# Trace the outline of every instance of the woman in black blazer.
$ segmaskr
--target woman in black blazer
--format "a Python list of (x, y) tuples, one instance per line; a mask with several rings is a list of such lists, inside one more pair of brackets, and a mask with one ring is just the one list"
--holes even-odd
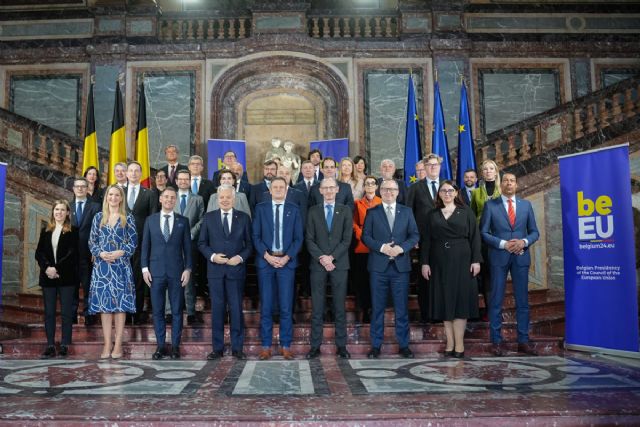
[(66, 200), (56, 200), (53, 204), (49, 221), (46, 227), (41, 232), (35, 256), (41, 270), (39, 278), (39, 284), (42, 288), (45, 314), (45, 330), (47, 338), (47, 347), (41, 358), (48, 358), (55, 357), (56, 301), (59, 294), (60, 301), (62, 324), (62, 335), (59, 353), (61, 357), (67, 356), (72, 334), (73, 304), (74, 293), (79, 283), (77, 275), (77, 255), (78, 239), (77, 232), (72, 229), (70, 221), (70, 206)]

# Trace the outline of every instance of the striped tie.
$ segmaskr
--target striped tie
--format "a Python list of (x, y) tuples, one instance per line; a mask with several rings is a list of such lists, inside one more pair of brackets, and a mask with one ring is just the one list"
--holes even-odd
[(165, 220), (163, 230), (163, 236), (165, 240), (165, 242), (168, 242), (170, 236), (169, 221), (170, 215), (165, 214), (164, 216)]
[(515, 209), (514, 211), (513, 203), (511, 199), (507, 199), (508, 203), (508, 215), (510, 224), (512, 228), (515, 226), (516, 218)]

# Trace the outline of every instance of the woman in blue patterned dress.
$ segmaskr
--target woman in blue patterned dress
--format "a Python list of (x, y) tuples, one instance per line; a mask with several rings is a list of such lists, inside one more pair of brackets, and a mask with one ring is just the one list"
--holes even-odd
[[(122, 357), (122, 342), (126, 313), (135, 313), (135, 287), (130, 259), (136, 249), (137, 237), (133, 215), (126, 213), (124, 203), (125, 196), (123, 190), (118, 185), (113, 185), (107, 188), (104, 199), (102, 212), (97, 213), (93, 220), (89, 241), (89, 248), (95, 260), (92, 274), (89, 299), (90, 303), (89, 310), (90, 314), (100, 313), (104, 340), (104, 345), (101, 355), (102, 360), (108, 358), (117, 359)], [(115, 343), (111, 351), (111, 344), (112, 321), (115, 325)]]

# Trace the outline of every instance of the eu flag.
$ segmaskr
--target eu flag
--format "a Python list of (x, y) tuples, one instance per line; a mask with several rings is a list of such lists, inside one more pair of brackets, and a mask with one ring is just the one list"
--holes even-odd
[(464, 187), (463, 177), (465, 171), (471, 169), (476, 170), (476, 165), (474, 144), (472, 136), (466, 85), (463, 81), (461, 88), (459, 119), (458, 132), (458, 160), (456, 182), (460, 189)]
[(440, 95), (439, 87), (439, 83), (436, 81), (434, 88), (434, 113), (433, 124), (432, 147), (432, 153), (440, 156), (443, 160), (441, 166), (440, 179), (452, 179), (452, 170), (449, 153), (444, 116)]
[(421, 149), (419, 127), (419, 121), (417, 113), (415, 95), (412, 77), (410, 74), (409, 79), (407, 105), (406, 134), (405, 137), (404, 164), (404, 179), (407, 186), (417, 181), (415, 166), (418, 161), (422, 158)]

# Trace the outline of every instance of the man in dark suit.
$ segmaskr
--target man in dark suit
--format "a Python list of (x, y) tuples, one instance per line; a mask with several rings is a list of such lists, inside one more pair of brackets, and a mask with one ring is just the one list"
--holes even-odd
[(473, 169), (469, 169), (464, 172), (463, 176), (463, 180), (464, 186), (461, 190), (463, 200), (467, 206), (471, 206), (471, 192), (476, 189), (477, 179), (477, 172)]
[(125, 192), (125, 203), (127, 212), (133, 214), (138, 239), (137, 246), (131, 261), (136, 289), (136, 314), (134, 317), (134, 324), (143, 324), (147, 319), (146, 313), (143, 313), (145, 293), (145, 286), (140, 265), (140, 256), (142, 237), (145, 221), (149, 216), (157, 211), (157, 202), (152, 191), (145, 188), (140, 185), (140, 180), (142, 169), (140, 163), (133, 161), (127, 165), (127, 176), (128, 182)]
[(502, 317), (502, 308), (506, 286), (507, 274), (511, 274), (516, 303), (517, 335), (518, 351), (530, 355), (537, 355), (536, 351), (529, 341), (528, 273), (530, 264), (529, 247), (538, 240), (539, 235), (532, 206), (529, 201), (515, 197), (517, 186), (517, 177), (512, 173), (504, 173), (501, 183), (502, 197), (489, 200), (484, 205), (480, 226), (480, 231), (483, 239), (489, 247), (489, 263), (491, 271), (491, 287), (489, 299), (490, 338), (493, 344), (494, 355), (501, 356), (506, 354), (501, 333)]
[[(355, 203), (353, 197), (350, 184), (337, 181), (339, 189), (336, 195), (336, 203), (346, 205), (353, 211)], [(321, 164), (322, 164), (323, 177), (329, 177), (336, 178), (337, 165), (335, 160), (331, 157), (325, 157)], [(323, 198), (319, 190), (320, 185), (319, 182), (311, 187), (309, 198), (309, 207), (323, 203)]]
[[(315, 172), (314, 166), (311, 160), (306, 160), (301, 163), (301, 172), (299, 175), (299, 182), (293, 187), (302, 193), (306, 199), (308, 207), (311, 189), (316, 183), (314, 172)], [(307, 249), (304, 245), (299, 255), (300, 259), (298, 270), (300, 287), (300, 294), (304, 296), (310, 296), (310, 272), (309, 268), (310, 262), (309, 254)], [(305, 220), (303, 224), (307, 224)]]
[[(434, 154), (430, 154), (423, 159), (426, 177), (416, 182), (410, 186), (407, 192), (406, 206), (411, 208), (419, 230), (421, 238), (425, 236), (426, 232), (426, 225), (428, 213), (436, 207), (434, 201), (437, 196), (439, 185), (439, 177), (442, 159), (438, 156)], [(418, 303), (421, 315), (421, 320), (424, 324), (429, 320), (427, 315), (428, 309), (428, 283), (419, 272), (417, 275), (417, 283)]]
[[(308, 206), (308, 201), (303, 192), (291, 186), (291, 171), (287, 166), (279, 165), (277, 172), (277, 176), (284, 178), (287, 184), (287, 188), (285, 201), (294, 204), (299, 207), (303, 223), (303, 227), (306, 222), (306, 217)], [(265, 191), (257, 201), (259, 203), (272, 200), (270, 191)]]
[(182, 309), (184, 302), (184, 293), (183, 288), (189, 281), (192, 267), (190, 227), (188, 219), (173, 212), (176, 201), (176, 192), (172, 187), (168, 187), (161, 195), (161, 211), (148, 217), (145, 223), (142, 237), (141, 260), (143, 279), (150, 288), (153, 311), (153, 321), (157, 344), (157, 348), (152, 356), (153, 360), (160, 360), (168, 355), (165, 348), (166, 324), (164, 315), (165, 295), (168, 290), (172, 314), (171, 340), (172, 342), (171, 359), (180, 359), (180, 346), (183, 323)]
[[(313, 179), (317, 182), (321, 181), (325, 177), (321, 169), (321, 163), (323, 158), (320, 149), (314, 149), (309, 152), (308, 160), (312, 163), (313, 167)], [(302, 174), (298, 175), (297, 183), (301, 182), (304, 179)]]
[(255, 209), (254, 220), (252, 226), (252, 238), (256, 253), (256, 263), (260, 292), (262, 349), (259, 355), (259, 360), (266, 360), (271, 358), (272, 332), (273, 327), (272, 312), (273, 287), (277, 287), (280, 310), (280, 339), (281, 353), (285, 359), (290, 360), (295, 357), (291, 349), (293, 334), (292, 311), (295, 270), (297, 263), (297, 256), (304, 238), (301, 215), (297, 206), (291, 203), (285, 202), (286, 188), (286, 181), (280, 177), (274, 177), (271, 181), (271, 187), (272, 201), (258, 204)]
[(188, 168), (184, 165), (183, 165), (178, 162), (179, 152), (179, 148), (175, 145), (168, 145), (165, 149), (165, 158), (168, 164), (159, 169), (164, 171), (166, 175), (167, 179), (169, 185), (177, 189), (177, 186), (175, 180), (177, 176), (177, 171)]
[(395, 162), (390, 159), (385, 159), (381, 161), (380, 170), (380, 176), (381, 176), (378, 180), (378, 189), (376, 193), (380, 197), (380, 189), (381, 185), (384, 180), (394, 180), (397, 182), (399, 191), (396, 201), (401, 204), (406, 204), (406, 198), (405, 193), (406, 191), (404, 181), (399, 179), (395, 179), (394, 177), (396, 170)]
[[(223, 156), (223, 161), (222, 159), (223, 167), (213, 173), (212, 180), (216, 188), (219, 184), (219, 180), (218, 176), (221, 170), (232, 170), (232, 166), (238, 163), (237, 156), (234, 151), (226, 151)], [(245, 171), (238, 179), (240, 181), (242, 181), (248, 184), (248, 177)]]
[(276, 176), (278, 168), (278, 164), (272, 160), (268, 160), (263, 165), (263, 180), (256, 184), (252, 186), (250, 193), (249, 203), (252, 213), (254, 213), (256, 205), (259, 203), (262, 197), (263, 193), (270, 190), (270, 184), (272, 179)]
[(351, 358), (346, 346), (347, 339), (345, 305), (349, 265), (349, 259), (348, 252), (352, 237), (353, 221), (352, 211), (345, 205), (336, 204), (337, 181), (333, 178), (325, 178), (320, 184), (320, 191), (323, 196), (323, 203), (312, 207), (309, 212), (305, 235), (305, 242), (311, 258), (312, 327), (311, 336), (311, 350), (306, 354), (307, 359), (315, 358), (320, 355), (320, 348), (323, 338), (323, 320), (325, 301), (325, 287), (328, 279), (331, 283), (335, 318), (335, 342), (337, 349), (337, 354), (342, 358)]
[(368, 354), (367, 358), (378, 358), (384, 335), (384, 312), (386, 307), (387, 295), (391, 291), (395, 313), (396, 337), (400, 348), (399, 353), (404, 358), (414, 358), (409, 346), (408, 287), (411, 268), (410, 252), (419, 240), (420, 235), (411, 209), (396, 202), (398, 187), (396, 180), (384, 180), (381, 186), (382, 204), (368, 210), (363, 227), (362, 241), (369, 249), (368, 266), (372, 296), (371, 349)]
[(314, 172), (314, 166), (310, 160), (306, 160), (301, 163), (301, 170), (299, 176), (298, 182), (294, 186), (295, 189), (302, 191), (305, 196), (309, 199), (311, 187), (317, 183), (315, 179)]
[(236, 193), (240, 192), (244, 193), (248, 201), (250, 200), (251, 190), (251, 186), (247, 180), (240, 179), (240, 177), (246, 176), (242, 163), (237, 162), (230, 166), (230, 170), (233, 172), (236, 177), (236, 188), (235, 186)]
[[(78, 231), (78, 277), (84, 292), (83, 301), (83, 313), (85, 320), (85, 326), (89, 326), (95, 324), (95, 316), (87, 314), (90, 282), (92, 267), (91, 254), (88, 247), (88, 242), (94, 215), (101, 210), (101, 206), (97, 203), (87, 198), (87, 191), (88, 185), (86, 179), (82, 177), (77, 177), (74, 181), (73, 187), (74, 197), (70, 204), (71, 212), (71, 225)], [(79, 288), (76, 288), (74, 295), (73, 308), (72, 312), (77, 323), (77, 313), (79, 305)]]
[(194, 155), (190, 157), (188, 164), (188, 169), (191, 175), (191, 180), (190, 187), (192, 193), (202, 197), (205, 208), (207, 205), (210, 197), (215, 191), (215, 187), (212, 181), (205, 178), (202, 174), (204, 167), (204, 162), (201, 156)]
[(207, 273), (212, 314), (212, 343), (213, 351), (206, 356), (209, 361), (223, 357), (224, 351), (224, 329), (225, 307), (229, 306), (232, 356), (240, 360), (247, 359), (243, 351), (244, 335), (244, 327), (242, 307), (243, 293), (246, 274), (246, 262), (252, 253), (251, 230), (251, 222), (249, 217), (246, 213), (233, 209), (235, 198), (235, 190), (232, 186), (223, 185), (217, 188), (218, 200), (220, 208), (205, 214), (201, 228), (198, 246), (207, 262)]
[(167, 186), (167, 180), (166, 173), (162, 170), (157, 170), (155, 174), (154, 187), (150, 190), (152, 191), (154, 200), (156, 200), (157, 204), (157, 212), (161, 209), (160, 199), (160, 195)]
[[(205, 208), (202, 197), (192, 192), (190, 172), (187, 170), (182, 170), (177, 173), (176, 181), (178, 188), (177, 197), (177, 201), (174, 208), (174, 212), (178, 213), (187, 218), (190, 225), (190, 236), (192, 243), (192, 259), (199, 257), (199, 252), (197, 247), (202, 218), (205, 212)], [(196, 302), (196, 292), (193, 281), (193, 276), (185, 288), (185, 302), (187, 314), (187, 323), (190, 325), (200, 323), (204, 323), (201, 316), (196, 316), (196, 312), (195, 308)]]

